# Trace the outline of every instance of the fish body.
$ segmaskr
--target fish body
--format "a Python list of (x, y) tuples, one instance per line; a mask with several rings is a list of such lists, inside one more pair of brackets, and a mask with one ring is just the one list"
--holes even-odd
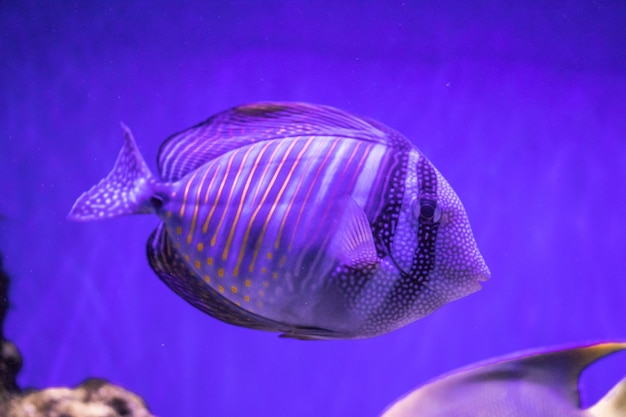
[(68, 217), (77, 220), (95, 220), (136, 213), (155, 213), (162, 221), (148, 241), (148, 256), (151, 267), (168, 286), (194, 306), (223, 321), (247, 327), (282, 332), (284, 336), (306, 339), (326, 339), (371, 337), (391, 331), (429, 314), (446, 303), (480, 289), (479, 281), (489, 278), (489, 271), (476, 246), (463, 206), (449, 184), (419, 150), (399, 133), (375, 121), (360, 118), (331, 107), (299, 103), (255, 103), (226, 110), (193, 127), (173, 135), (161, 145), (158, 158), (158, 178), (152, 175), (140, 154), (130, 131), (125, 127), (125, 143), (111, 174), (78, 199)]
[(396, 402), (383, 413), (382, 417), (494, 417), (626, 417), (626, 377), (621, 381), (602, 399), (591, 408), (581, 409), (578, 385), (580, 373), (588, 366), (602, 357), (626, 348), (626, 343), (601, 343), (588, 346), (528, 354), (518, 354), (506, 359), (499, 359), (492, 363), (475, 365), (454, 372), (418, 388)]

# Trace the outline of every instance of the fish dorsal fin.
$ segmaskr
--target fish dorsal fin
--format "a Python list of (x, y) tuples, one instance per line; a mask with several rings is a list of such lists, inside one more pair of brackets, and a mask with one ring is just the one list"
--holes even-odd
[(579, 378), (582, 371), (597, 360), (610, 354), (626, 348), (626, 343), (602, 343), (592, 345), (543, 353), (525, 355), (517, 359), (508, 360), (464, 372), (464, 380), (469, 382), (469, 380), (483, 382), (499, 380), (522, 381), (531, 382), (536, 386), (542, 386), (567, 401), (575, 407), (580, 407), (580, 399), (578, 387)]
[(626, 378), (623, 378), (620, 382), (613, 387), (602, 399), (588, 410), (590, 415), (596, 417), (621, 417), (626, 416)]
[[(381, 417), (434, 416), (513, 415), (518, 416), (589, 415), (581, 412), (578, 385), (580, 374), (585, 368), (601, 358), (618, 351), (626, 349), (626, 343), (601, 343), (592, 345), (544, 352), (527, 352), (484, 362), (477, 363), (442, 376), (412, 391), (387, 408)], [(626, 380), (622, 380), (603, 400), (589, 410), (594, 417), (623, 417), (626, 404)], [(552, 414), (545, 411), (552, 410)]]
[(401, 146), (407, 143), (403, 136), (377, 122), (367, 120), (328, 106), (291, 102), (262, 102), (235, 107), (219, 113), (192, 127), (169, 137), (160, 147), (158, 158), (158, 169), (163, 181), (176, 181), (201, 165), (225, 153), (244, 146), (263, 141), (309, 135), (329, 135), (356, 138), (381, 144)]
[(348, 266), (354, 268), (364, 268), (375, 265), (379, 262), (373, 237), (370, 224), (365, 213), (355, 200), (349, 196), (344, 196), (341, 200), (339, 205), (341, 214), (337, 218), (337, 223), (330, 249), (337, 257), (342, 265)]

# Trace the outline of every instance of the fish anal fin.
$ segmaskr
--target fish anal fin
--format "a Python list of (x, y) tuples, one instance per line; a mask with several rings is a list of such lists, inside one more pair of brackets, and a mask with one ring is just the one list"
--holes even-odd
[(377, 265), (380, 261), (377, 255), (374, 240), (369, 222), (365, 213), (355, 200), (349, 196), (343, 196), (340, 202), (340, 214), (335, 221), (337, 222), (330, 248), (332, 252), (339, 260), (342, 265), (354, 268), (365, 268)]
[(292, 331), (291, 327), (257, 315), (238, 306), (221, 295), (210, 286), (206, 284), (187, 267), (184, 261), (174, 247), (165, 227), (161, 224), (152, 234), (147, 245), (147, 253), (150, 266), (164, 283), (173, 291), (187, 302), (201, 311), (221, 321), (238, 326), (267, 331)]
[(326, 340), (345, 339), (346, 337), (344, 334), (338, 333), (331, 330), (315, 327), (306, 327), (298, 326), (293, 329), (280, 334), (279, 338), (284, 338), (309, 341), (316, 340)]

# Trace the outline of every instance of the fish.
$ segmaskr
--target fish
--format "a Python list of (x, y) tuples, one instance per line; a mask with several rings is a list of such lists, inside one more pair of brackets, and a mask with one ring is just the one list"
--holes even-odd
[(550, 350), (545, 349), (532, 352), (519, 353), (485, 363), (475, 364), (441, 377), (418, 388), (406, 395), (386, 409), (380, 417), (489, 417), (496, 416), (519, 417), (543, 417), (547, 416), (570, 417), (626, 417), (626, 377), (619, 382), (601, 399), (595, 405), (582, 410), (578, 385), (581, 372), (596, 361), (610, 354), (626, 349), (626, 342), (605, 342), (588, 345)]
[(196, 308), (223, 322), (254, 329), (278, 332), (284, 337), (308, 340), (368, 338), (388, 333), (427, 315), (450, 302), (477, 291), (490, 274), (472, 233), (467, 215), (456, 193), (429, 160), (405, 136), (377, 121), (350, 114), (334, 107), (297, 102), (261, 102), (237, 106), (216, 114), (202, 122), (168, 137), (160, 146), (157, 158), (158, 176), (153, 175), (142, 156), (129, 128), (123, 124), (124, 143), (110, 174), (78, 198), (68, 216), (70, 220), (91, 221), (132, 214), (155, 213), (161, 221), (147, 242), (147, 258), (152, 269), (169, 288)]

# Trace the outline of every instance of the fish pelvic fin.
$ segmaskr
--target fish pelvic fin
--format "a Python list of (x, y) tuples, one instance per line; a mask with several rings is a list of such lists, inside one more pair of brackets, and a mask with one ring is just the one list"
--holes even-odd
[(626, 376), (610, 390), (604, 397), (588, 410), (589, 414), (594, 417), (620, 417), (626, 415)]
[(97, 184), (78, 198), (68, 215), (68, 219), (79, 221), (88, 221), (111, 218), (131, 214), (148, 213), (154, 211), (150, 200), (151, 190), (155, 182), (151, 173), (138, 149), (131, 131), (125, 124), (121, 123), (125, 138), (124, 143), (111, 172)]

